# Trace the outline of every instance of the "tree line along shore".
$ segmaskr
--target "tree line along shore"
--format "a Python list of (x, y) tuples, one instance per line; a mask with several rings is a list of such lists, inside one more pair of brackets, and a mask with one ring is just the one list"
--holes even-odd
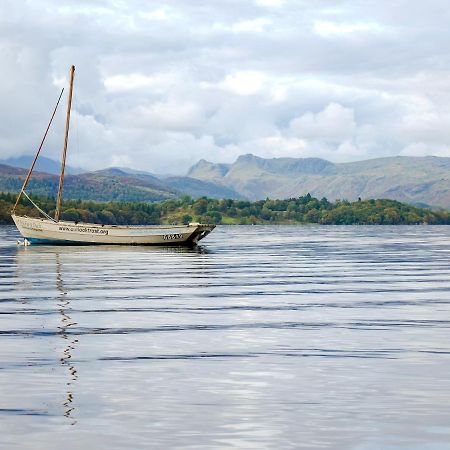
[[(300, 197), (281, 200), (269, 199), (256, 201), (202, 198), (196, 199), (186, 196), (176, 199), (150, 203), (140, 202), (100, 202), (76, 200), (67, 200), (62, 204), (60, 220), (91, 223), (140, 225), (147, 224), (165, 224), (197, 222), (221, 224), (308, 224), (351, 225), (358, 224), (362, 225), (379, 224), (393, 225), (400, 224), (450, 224), (450, 212), (446, 210), (436, 211), (386, 199), (359, 200), (354, 202), (344, 200), (328, 201), (325, 197), (319, 200), (308, 194)], [(0, 193), (0, 224), (12, 224), (10, 213), (17, 195), (9, 193)], [(16, 210), (16, 214), (39, 218), (39, 213), (27, 199), (22, 199)], [(31, 197), (42, 209), (52, 215), (55, 209), (55, 202), (54, 198)]]

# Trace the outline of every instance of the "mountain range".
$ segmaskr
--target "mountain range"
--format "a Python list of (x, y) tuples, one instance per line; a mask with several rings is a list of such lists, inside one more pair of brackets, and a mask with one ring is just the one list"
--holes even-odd
[(239, 193), (249, 199), (254, 200), (265, 198), (284, 198), (297, 197), (309, 192), (314, 197), (325, 197), (330, 200), (343, 199), (351, 200), (375, 198), (392, 199), (408, 203), (450, 208), (450, 158), (429, 156), (421, 157), (409, 157), (405, 156), (381, 158), (362, 161), (336, 164), (319, 158), (282, 158), (266, 159), (249, 154), (240, 156), (233, 164), (215, 164), (204, 160), (200, 161), (189, 170), (188, 176), (192, 178), (232, 187)]
[[(93, 172), (78, 173), (79, 169), (73, 168), (65, 178), (64, 198), (106, 201), (149, 201), (164, 200), (181, 196), (244, 199), (255, 200), (267, 198), (281, 198), (299, 197), (309, 192), (314, 197), (325, 197), (330, 200), (343, 199), (352, 200), (374, 198), (387, 198), (413, 204), (450, 208), (450, 158), (428, 156), (424, 157), (388, 157), (348, 163), (335, 163), (317, 158), (280, 158), (266, 159), (249, 154), (240, 156), (233, 164), (219, 164), (201, 160), (189, 170), (187, 176), (162, 176), (126, 168), (110, 168)], [(28, 191), (40, 195), (54, 195), (57, 191), (59, 167), (57, 162), (46, 158), (44, 162), (47, 170), (34, 172)], [(18, 192), (28, 170), (0, 163), (0, 191)]]
[[(244, 198), (231, 188), (206, 181), (198, 180), (187, 177), (170, 177), (161, 179), (154, 175), (149, 173), (121, 168), (110, 168), (93, 172), (88, 172), (75, 175), (66, 175), (64, 183), (64, 198), (71, 199), (106, 201), (141, 201), (145, 202), (165, 200), (179, 197), (183, 195), (189, 195), (195, 198), (205, 196), (212, 198)], [(27, 192), (42, 196), (55, 196), (58, 186), (59, 176), (55, 174), (35, 171), (27, 188)], [(19, 192), (28, 171), (22, 168), (0, 164), (0, 192)]]

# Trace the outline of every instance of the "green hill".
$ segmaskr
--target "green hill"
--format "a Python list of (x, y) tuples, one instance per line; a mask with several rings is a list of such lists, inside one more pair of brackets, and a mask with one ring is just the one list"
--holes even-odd
[[(252, 202), (246, 200), (193, 198), (186, 196), (161, 202), (148, 203), (134, 202), (110, 202), (106, 203), (76, 200), (68, 200), (63, 203), (61, 211), (61, 219), (83, 222), (118, 224), (188, 223), (192, 221), (221, 224), (303, 224), (308, 223), (349, 225), (356, 224), (450, 224), (450, 215), (448, 211), (434, 211), (405, 204), (391, 200), (372, 200), (352, 202), (344, 201), (329, 202), (325, 197), (320, 200), (308, 194), (301, 197), (282, 200), (263, 200)], [(0, 223), (11, 223), (10, 211), (15, 199), (15, 194), (0, 194)], [(23, 199), (16, 213), (37, 217), (39, 213), (27, 199)], [(36, 198), (37, 203), (53, 217), (56, 202), (49, 198)]]
[[(185, 177), (170, 177), (166, 179), (161, 179), (149, 173), (134, 171), (130, 172), (126, 169), (111, 168), (103, 170), (75, 175), (66, 175), (64, 186), (64, 199), (74, 199), (104, 201), (131, 201), (148, 202), (159, 201), (179, 197), (183, 195), (189, 195), (195, 198), (206, 196), (213, 198), (243, 198), (231, 188), (211, 182)], [(57, 175), (39, 172), (34, 172), (26, 191), (39, 196), (55, 196), (57, 191), (59, 179)], [(24, 169), (0, 164), (0, 191), (18, 193), (28, 172)]]

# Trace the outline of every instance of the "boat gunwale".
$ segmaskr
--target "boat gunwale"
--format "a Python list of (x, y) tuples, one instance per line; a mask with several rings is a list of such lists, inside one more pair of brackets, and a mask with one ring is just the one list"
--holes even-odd
[(12, 214), (11, 217), (17, 217), (24, 218), (28, 220), (34, 220), (50, 224), (57, 225), (79, 226), (92, 227), (103, 228), (107, 227), (119, 229), (142, 229), (146, 228), (159, 229), (175, 228), (200, 227), (211, 227), (215, 228), (217, 224), (195, 223), (190, 223), (186, 225), (173, 225), (169, 224), (163, 225), (122, 225), (98, 224), (86, 222), (62, 221), (56, 222), (48, 219), (36, 217), (31, 217), (24, 215), (20, 215)]

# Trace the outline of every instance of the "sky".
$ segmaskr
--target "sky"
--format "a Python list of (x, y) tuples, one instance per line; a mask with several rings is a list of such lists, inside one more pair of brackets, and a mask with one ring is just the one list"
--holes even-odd
[[(450, 9), (446, 0), (211, 0), (126, 1), (106, 0), (1, 0), (0, 8), (0, 158), (35, 153), (62, 86), (66, 86), (70, 64), (76, 65), (68, 164), (92, 170), (113, 166), (129, 167), (158, 173), (183, 174), (201, 158), (216, 162), (232, 162), (241, 154), (251, 153), (263, 157), (318, 157), (340, 162), (399, 155), (421, 156), (430, 155), (450, 157)], [(58, 159), (62, 148), (65, 108), (65, 96), (43, 151), (44, 156)]]

